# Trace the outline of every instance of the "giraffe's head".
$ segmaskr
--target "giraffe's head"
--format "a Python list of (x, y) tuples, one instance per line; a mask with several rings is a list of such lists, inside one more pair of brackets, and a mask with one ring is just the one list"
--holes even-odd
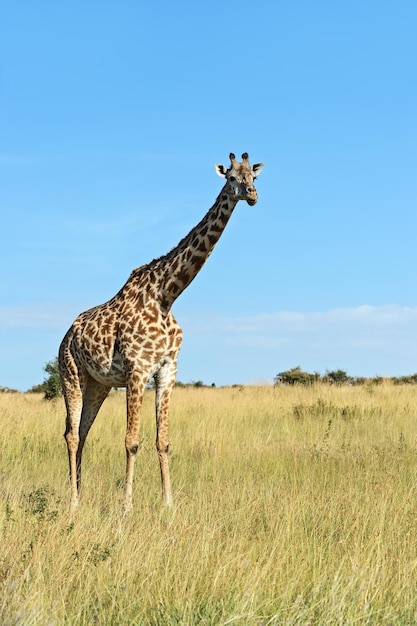
[(261, 171), (264, 165), (261, 162), (251, 166), (249, 162), (249, 158), (247, 153), (242, 154), (242, 163), (237, 162), (235, 155), (231, 152), (230, 157), (231, 165), (227, 169), (222, 165), (215, 164), (215, 169), (218, 175), (226, 179), (225, 191), (235, 200), (246, 200), (251, 207), (256, 203), (258, 198), (256, 189), (254, 185), (254, 181)]

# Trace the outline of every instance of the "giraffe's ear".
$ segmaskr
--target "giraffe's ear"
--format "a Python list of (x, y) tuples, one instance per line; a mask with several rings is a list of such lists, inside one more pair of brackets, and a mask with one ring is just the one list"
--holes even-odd
[(222, 165), (216, 164), (215, 163), (214, 167), (217, 174), (221, 177), (226, 178), (227, 169)]
[(252, 171), (255, 178), (259, 175), (262, 170), (264, 166), (264, 164), (262, 163), (257, 163), (252, 166)]

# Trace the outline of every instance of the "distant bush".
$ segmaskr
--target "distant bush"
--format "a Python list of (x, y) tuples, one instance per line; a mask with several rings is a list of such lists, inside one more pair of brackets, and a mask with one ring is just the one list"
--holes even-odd
[(365, 385), (369, 386), (380, 385), (386, 381), (397, 385), (406, 384), (417, 384), (417, 373), (411, 375), (391, 378), (378, 376), (372, 377), (353, 377), (348, 375), (346, 371), (340, 369), (334, 370), (327, 370), (322, 377), (319, 372), (310, 373), (303, 370), (298, 366), (282, 372), (281, 372), (274, 377), (274, 386), (285, 385), (310, 385), (317, 382), (332, 385)]
[(0, 386), (0, 393), (15, 393), (18, 391), (14, 389), (8, 387)]
[(322, 382), (339, 385), (351, 384), (352, 379), (344, 370), (338, 369), (339, 370), (329, 371), (327, 370), (323, 378), (322, 377)]
[(320, 379), (320, 375), (315, 373), (316, 374), (311, 374), (302, 370), (300, 366), (297, 366), (289, 370), (278, 373), (274, 380), (274, 385), (310, 385)]
[(352, 385), (356, 385), (358, 386), (367, 384), (368, 380), (366, 377), (356, 377), (352, 378)]
[(215, 388), (217, 384), (213, 383), (210, 385), (206, 385), (203, 381), (199, 380), (195, 381), (192, 381), (188, 383), (184, 383), (178, 380), (175, 383), (175, 387), (183, 388), (190, 387), (196, 388), (209, 387)]
[(395, 385), (403, 384), (417, 384), (417, 373), (415, 373), (415, 374), (407, 376), (395, 377), (392, 379)]

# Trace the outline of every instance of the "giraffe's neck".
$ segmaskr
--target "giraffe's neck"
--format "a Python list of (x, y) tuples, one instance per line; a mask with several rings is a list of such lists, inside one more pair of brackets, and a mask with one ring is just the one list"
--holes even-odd
[(203, 218), (178, 245), (171, 252), (155, 261), (154, 269), (158, 279), (157, 291), (162, 310), (168, 311), (176, 299), (188, 286), (200, 270), (209, 256), (223, 232), (237, 203), (226, 194), (223, 188), (212, 207)]

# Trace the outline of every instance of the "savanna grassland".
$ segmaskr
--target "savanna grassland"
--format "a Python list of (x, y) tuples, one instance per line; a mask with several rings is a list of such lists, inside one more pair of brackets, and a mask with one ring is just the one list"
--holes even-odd
[(68, 511), (69, 492), (66, 448), (63, 436), (65, 411), (63, 401), (49, 402), (34, 394), (0, 394), (0, 625), (59, 625), (240, 625), (417, 624), (417, 415), (416, 386), (387, 384), (337, 387), (318, 384), (308, 387), (185, 388), (174, 390), (171, 415), (171, 474), (175, 497), (173, 509), (162, 509), (158, 463), (154, 443), (153, 391), (147, 392), (143, 413), (142, 442), (136, 466), (133, 515), (121, 517), (124, 457), (125, 394), (113, 393), (105, 403), (88, 438), (84, 454), (83, 499), (79, 509), (72, 517)]

